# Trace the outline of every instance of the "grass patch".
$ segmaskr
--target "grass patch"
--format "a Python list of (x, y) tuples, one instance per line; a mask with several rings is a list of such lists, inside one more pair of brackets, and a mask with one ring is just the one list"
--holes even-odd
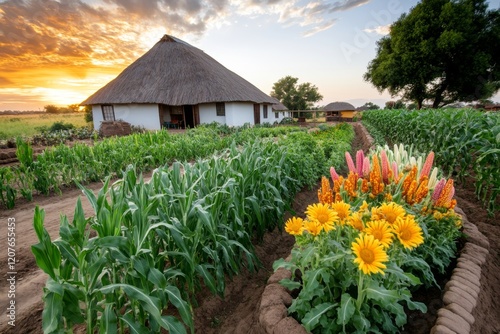
[(50, 128), (53, 123), (59, 122), (70, 123), (77, 127), (87, 126), (84, 117), (84, 113), (69, 113), (67, 114), (47, 114), (5, 115), (0, 115), (0, 139), (8, 139), (20, 136), (30, 137), (41, 132), (37, 128), (44, 127)]

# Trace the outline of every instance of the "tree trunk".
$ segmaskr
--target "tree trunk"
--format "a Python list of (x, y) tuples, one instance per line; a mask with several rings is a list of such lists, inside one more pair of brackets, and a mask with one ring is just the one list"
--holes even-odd
[(423, 100), (419, 99), (417, 101), (417, 110), (420, 110), (422, 108)]
[(436, 92), (435, 97), (433, 104), (433, 108), (435, 109), (439, 108), (439, 104), (440, 104), (443, 98), (442, 99), (442, 95), (446, 89), (447, 85), (446, 80), (443, 82), (442, 82), (439, 88)]

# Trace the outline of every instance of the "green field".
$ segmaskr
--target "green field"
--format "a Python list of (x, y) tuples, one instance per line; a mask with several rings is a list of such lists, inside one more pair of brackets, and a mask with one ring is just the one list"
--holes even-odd
[(26, 136), (28, 137), (40, 133), (39, 128), (44, 126), (49, 127), (56, 122), (61, 122), (70, 123), (77, 127), (87, 126), (87, 124), (84, 119), (84, 113), (69, 113), (67, 114), (30, 114), (22, 115), (24, 114), (12, 115), (0, 115), (0, 139), (7, 139), (19, 136)]

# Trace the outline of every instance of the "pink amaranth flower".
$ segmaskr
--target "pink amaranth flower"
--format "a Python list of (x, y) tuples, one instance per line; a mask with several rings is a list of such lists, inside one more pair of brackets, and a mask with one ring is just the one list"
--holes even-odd
[(424, 176), (429, 176), (432, 166), (434, 158), (434, 153), (432, 150), (428, 155), (422, 168), (420, 175), (420, 179), (421, 181)]
[(349, 170), (355, 173), (356, 173), (356, 169), (354, 165), (354, 163), (351, 156), (349, 152), (345, 152), (345, 156), (346, 160)]
[(365, 157), (364, 160), (363, 164), (363, 168), (362, 172), (363, 178), (368, 178), (370, 173), (370, 161), (368, 157)]
[(356, 154), (356, 169), (358, 176), (360, 176), (362, 175), (364, 159), (364, 154), (362, 150), (358, 150)]
[(331, 167), (330, 170), (330, 174), (333, 182), (334, 181), (335, 181), (339, 179), (339, 175), (336, 172), (334, 167)]
[(382, 178), (384, 183), (387, 184), (389, 183), (389, 163), (385, 150), (382, 150), (381, 153), (381, 158)]
[(431, 198), (434, 204), (435, 204), (437, 200), (438, 200), (443, 189), (446, 183), (446, 181), (443, 177), (436, 185), (432, 194)]

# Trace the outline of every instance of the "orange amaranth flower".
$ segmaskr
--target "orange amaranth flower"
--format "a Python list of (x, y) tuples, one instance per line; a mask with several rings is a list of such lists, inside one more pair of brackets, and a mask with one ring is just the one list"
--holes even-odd
[(420, 179), (421, 180), (419, 185), (415, 193), (414, 198), (415, 203), (419, 203), (427, 196), (428, 192), (428, 178), (429, 177), (425, 176)]
[(414, 196), (417, 189), (417, 181), (413, 179), (408, 188), (405, 196), (404, 196), (407, 203), (411, 205), (415, 204)]
[(340, 175), (338, 179), (334, 181), (333, 188), (333, 192), (336, 193), (340, 193), (340, 189), (341, 187), (344, 183), (344, 177)]
[(417, 166), (414, 165), (406, 176), (403, 181), (402, 191), (402, 195), (408, 204), (413, 205), (415, 202), (415, 193), (417, 189), (418, 185), (416, 180), (417, 170)]
[(329, 180), (324, 176), (323, 175), (321, 182), (321, 188), (318, 192), (318, 199), (320, 203), (325, 204), (331, 204), (333, 201), (333, 195)]
[(369, 189), (369, 182), (365, 179), (362, 180), (361, 191), (364, 193), (368, 193)]
[(357, 186), (357, 182), (358, 176), (357, 174), (351, 171), (352, 172), (349, 172), (348, 178), (344, 183), (344, 189), (348, 194), (351, 198), (353, 198), (357, 197), (356, 190)]
[(370, 173), (370, 182), (372, 190), (372, 196), (376, 196), (381, 193), (384, 189), (384, 185), (382, 181), (381, 174), (380, 166), (378, 160), (377, 155), (373, 155), (373, 162), (372, 160), (373, 166), (372, 170)]
[(455, 191), (453, 184), (453, 179), (449, 179), (444, 186), (439, 196), (435, 202), (434, 201), (434, 205), (439, 207), (450, 208), (456, 204), (456, 200), (455, 202), (452, 201)]

